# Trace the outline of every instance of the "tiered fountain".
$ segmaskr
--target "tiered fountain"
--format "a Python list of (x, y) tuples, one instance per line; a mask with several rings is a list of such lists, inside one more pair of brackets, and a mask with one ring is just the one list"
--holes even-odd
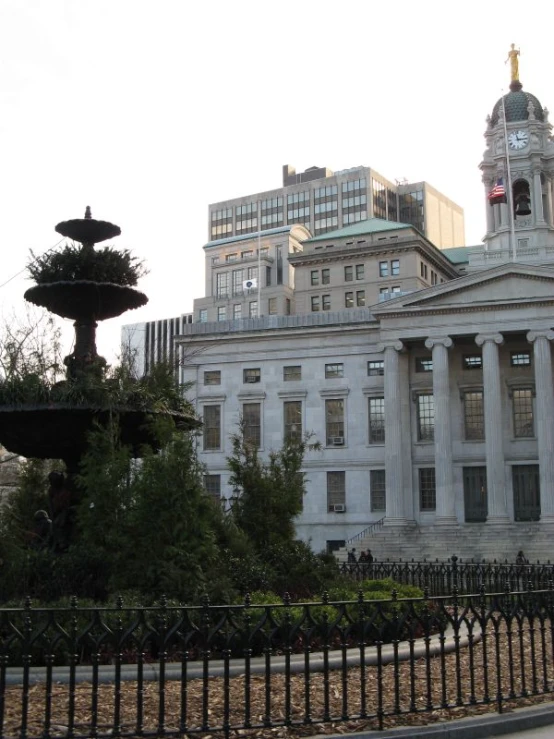
[[(66, 380), (51, 388), (44, 396), (0, 405), (0, 441), (8, 450), (26, 457), (63, 460), (70, 476), (78, 470), (80, 460), (87, 447), (87, 435), (95, 422), (106, 423), (109, 417), (117, 416), (122, 442), (130, 446), (135, 456), (140, 456), (143, 445), (154, 441), (149, 422), (159, 415), (170, 416), (179, 428), (189, 428), (197, 425), (197, 421), (181, 409), (161, 411), (128, 402), (118, 407), (104, 402), (100, 389), (111, 381), (105, 378), (106, 361), (96, 351), (96, 328), (99, 321), (119, 316), (126, 311), (146, 304), (148, 298), (121, 278), (118, 283), (94, 279), (94, 272), (87, 274), (87, 268), (100, 254), (94, 250), (95, 244), (119, 235), (121, 229), (114, 224), (93, 219), (88, 206), (84, 218), (66, 221), (56, 225), (56, 232), (83, 245), (75, 252), (78, 263), (77, 278), (43, 281), (26, 291), (25, 299), (62, 317), (74, 319), (75, 335), (74, 351), (65, 358)], [(73, 397), (67, 388), (79, 390)], [(78, 398), (76, 402), (67, 399)]]

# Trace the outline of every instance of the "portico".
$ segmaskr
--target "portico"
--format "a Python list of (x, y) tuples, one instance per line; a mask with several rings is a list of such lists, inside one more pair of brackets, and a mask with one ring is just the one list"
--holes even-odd
[[(554, 278), (551, 269), (510, 264), (476, 275), (467, 276), (425, 292), (396, 299), (374, 310), (380, 324), (385, 366), (385, 399), (387, 503), (385, 526), (424, 520), (441, 527), (482, 521), (492, 527), (516, 521), (538, 519), (545, 524), (554, 522), (554, 389), (552, 381), (551, 341), (554, 337)], [(402, 473), (407, 457), (414, 470), (412, 481), (417, 479), (416, 471), (432, 457), (434, 464), (436, 503), (434, 517), (423, 516), (413, 484), (406, 486)], [(402, 387), (408, 383), (412, 400), (407, 410), (401, 402)], [(540, 498), (533, 504), (534, 478)], [(521, 296), (515, 308), (513, 297)]]

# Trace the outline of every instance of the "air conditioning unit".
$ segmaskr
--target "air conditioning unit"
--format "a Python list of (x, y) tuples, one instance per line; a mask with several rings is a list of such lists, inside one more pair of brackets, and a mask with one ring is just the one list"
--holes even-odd
[(339, 513), (343, 513), (347, 510), (345, 504), (333, 504), (335, 505), (331, 506), (332, 512)]
[(335, 436), (337, 437), (331, 437), (331, 444), (335, 446), (343, 446), (344, 444), (344, 437), (340, 436)]
[(260, 381), (260, 378), (256, 376), (249, 376), (245, 378), (245, 383), (256, 383)]

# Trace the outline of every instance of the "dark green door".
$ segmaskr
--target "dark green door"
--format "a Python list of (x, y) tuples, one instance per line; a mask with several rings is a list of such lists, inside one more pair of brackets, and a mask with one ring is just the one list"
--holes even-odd
[(464, 491), (465, 517), (465, 522), (482, 522), (486, 521), (487, 513), (487, 494), (486, 467), (467, 467), (463, 469)]
[(540, 486), (539, 469), (538, 465), (513, 465), (512, 470), (514, 505), (514, 516), (516, 521), (536, 521), (540, 520)]

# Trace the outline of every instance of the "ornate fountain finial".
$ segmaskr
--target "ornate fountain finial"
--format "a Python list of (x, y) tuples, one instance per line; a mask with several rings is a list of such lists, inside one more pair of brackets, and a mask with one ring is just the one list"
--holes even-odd
[(91, 210), (90, 206), (88, 204), (86, 207), (84, 219), (92, 219)]

